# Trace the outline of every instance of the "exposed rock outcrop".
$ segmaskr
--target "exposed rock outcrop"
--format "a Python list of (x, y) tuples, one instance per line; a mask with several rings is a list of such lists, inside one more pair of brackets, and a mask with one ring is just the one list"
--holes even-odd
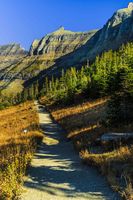
[(59, 58), (63, 55), (62, 60), (58, 62), (58, 67), (60, 64), (63, 66), (73, 65), (84, 62), (88, 59), (93, 60), (98, 55), (105, 51), (118, 49), (121, 45), (128, 42), (133, 41), (133, 3), (129, 3), (128, 7), (117, 11), (114, 14), (108, 21), (101, 30), (83, 33), (76, 33), (69, 31), (64, 30), (64, 28), (62, 27), (56, 31), (52, 33), (47, 35), (41, 40), (35, 40), (32, 45), (30, 50), (30, 54), (33, 55), (44, 55), (45, 58)]
[[(96, 56), (101, 54), (105, 51), (118, 49), (122, 44), (133, 41), (133, 9), (131, 3), (127, 8), (121, 9), (115, 12), (114, 14), (108, 21), (101, 30), (97, 31), (92, 31), (83, 33), (79, 32), (77, 33), (65, 30), (63, 27), (52, 33), (47, 35), (40, 40), (36, 40), (32, 43), (29, 54), (31, 56), (21, 56), (25, 54), (25, 52), (20, 46), (15, 44), (4, 46), (0, 46), (0, 78), (3, 82), (4, 85), (16, 79), (21, 79), (26, 82), (26, 86), (30, 84), (36, 80), (44, 80), (44, 77), (49, 76), (55, 75), (57, 76), (61, 74), (62, 68), (66, 69), (72, 66), (80, 67), (84, 63), (88, 60), (94, 60)], [(15, 55), (13, 59), (13, 55)]]
[(128, 5), (129, 10), (130, 9), (133, 9), (133, 2), (130, 2)]
[(44, 57), (51, 58), (55, 59), (56, 58), (60, 57), (69, 53), (72, 52), (86, 43), (96, 32), (97, 31), (83, 32), (85, 33), (79, 32), (74, 32), (63, 29), (65, 28), (63, 26), (56, 31), (52, 33), (47, 35), (40, 40), (35, 40), (32, 44), (30, 50), (30, 55), (44, 55)]
[(24, 49), (19, 45), (21, 44), (17, 44), (13, 43), (15, 44), (11, 44), (0, 46), (0, 56), (16, 55), (23, 55), (28, 53), (24, 50), (26, 49)]
[(133, 9), (125, 8), (126, 9), (121, 9), (116, 12), (103, 28), (98, 32), (99, 36), (97, 40), (95, 40), (95, 46), (94, 46), (92, 51), (88, 52), (88, 55), (91, 57), (96, 56), (96, 55), (101, 53), (110, 49), (116, 49), (122, 44), (128, 42), (133, 41)]
[(114, 50), (119, 48), (122, 44), (133, 41), (133, 9), (130, 4), (130, 7), (118, 10), (114, 14), (108, 21), (104, 26), (102, 29), (95, 33), (93, 37), (92, 37), (87, 41), (85, 45), (78, 49), (70, 55), (69, 54), (66, 58), (66, 62), (65, 59), (64, 59), (62, 64), (67, 65), (68, 62), (70, 65), (74, 65), (75, 63), (79, 63), (84, 61), (88, 59), (92, 60), (95, 59), (96, 56), (101, 54), (102, 52), (107, 51), (111, 49)]

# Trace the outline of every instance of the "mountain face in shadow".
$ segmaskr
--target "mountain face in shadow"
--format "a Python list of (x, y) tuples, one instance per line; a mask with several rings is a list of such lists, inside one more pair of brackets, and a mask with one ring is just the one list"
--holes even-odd
[[(110, 50), (115, 50), (119, 48), (122, 44), (133, 41), (133, 8), (129, 7), (128, 8), (117, 10), (114, 14), (108, 21), (104, 26), (104, 27), (95, 33), (93, 37), (92, 37), (81, 47), (72, 53), (62, 58), (62, 65), (63, 63), (65, 64), (70, 63), (68, 64), (73, 65), (77, 63), (81, 63), (87, 60), (88, 59), (93, 60), (98, 55), (99, 55), (104, 52)], [(66, 58), (67, 62), (64, 62)]]
[[(20, 46), (15, 44), (3, 46), (0, 46), (0, 80), (2, 81), (1, 88), (5, 87), (17, 79), (21, 80), (19, 84), (24, 84), (22, 85), (27, 86), (36, 80), (42, 81), (43, 77), (55, 75), (59, 76), (62, 70), (63, 69), (67, 69), (72, 66), (79, 67), (88, 60), (94, 60), (97, 55), (101, 55), (102, 53), (111, 49), (114, 50), (118, 49), (122, 44), (133, 41), (133, 6), (130, 4), (127, 8), (121, 9), (115, 12), (111, 18), (107, 22), (102, 29), (96, 31), (84, 32), (74, 32), (66, 30), (62, 27), (52, 33), (48, 34), (40, 40), (35, 40), (31, 45), (28, 55)], [(18, 88), (18, 81), (17, 86)]]
[(79, 67), (89, 59), (90, 60), (94, 60), (96, 56), (102, 54), (102, 53), (111, 49), (114, 50), (118, 49), (121, 45), (128, 42), (133, 41), (133, 8), (129, 7), (128, 8), (117, 10), (114, 14), (108, 21), (101, 30), (97, 31), (85, 44), (79, 47), (74, 51), (60, 57), (54, 60), (54, 64), (47, 69), (43, 71), (40, 72), (37, 77), (33, 78), (29, 81), (27, 82), (28, 84), (27, 85), (33, 81), (38, 79), (41, 81), (45, 76), (49, 76), (53, 75), (57, 76), (61, 74), (62, 68), (64, 69), (68, 69), (69, 67), (74, 66)]

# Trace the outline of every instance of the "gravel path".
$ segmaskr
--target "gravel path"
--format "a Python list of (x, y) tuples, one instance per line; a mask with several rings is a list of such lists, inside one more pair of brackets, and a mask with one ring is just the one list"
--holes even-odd
[(111, 190), (106, 181), (97, 171), (97, 170), (82, 164), (78, 155), (74, 152), (73, 145), (63, 137), (63, 131), (57, 123), (53, 121), (50, 115), (43, 106), (37, 104), (40, 121), (40, 125), (44, 131), (46, 135), (43, 142), (39, 148), (32, 161), (30, 169), (28, 171), (28, 176), (25, 181), (24, 187), (24, 191), (22, 195), (22, 200), (119, 200), (120, 198)]

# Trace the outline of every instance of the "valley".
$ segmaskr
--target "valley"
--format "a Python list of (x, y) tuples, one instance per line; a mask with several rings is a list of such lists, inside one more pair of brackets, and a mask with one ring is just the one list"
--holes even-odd
[(115, 200), (119, 199), (128, 200), (133, 200), (133, 87), (133, 3), (131, 2), (127, 7), (117, 10), (102, 28), (83, 32), (76, 32), (68, 30), (61, 26), (56, 30), (41, 37), (35, 40), (31, 43), (28, 51), (22, 48), (20, 44), (14, 43), (0, 46), (0, 200), (14, 200), (18, 199), (27, 200), (33, 199), (38, 200), (44, 199), (49, 200), (58, 199), (56, 200), (73, 199), (85, 200), (102, 199)]

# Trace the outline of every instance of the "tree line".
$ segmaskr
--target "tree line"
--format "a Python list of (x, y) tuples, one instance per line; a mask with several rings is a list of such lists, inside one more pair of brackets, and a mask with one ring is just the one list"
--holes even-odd
[(77, 70), (76, 68), (72, 68), (66, 71), (67, 72), (62, 71), (62, 76), (59, 78), (54, 78), (53, 76), (51, 80), (45, 79), (44, 87), (42, 90), (42, 94), (47, 96), (49, 100), (60, 104), (60, 103), (64, 104), (68, 103), (70, 104), (74, 103), (75, 97), (78, 98), (78, 94), (82, 94), (82, 98), (86, 97), (89, 98), (96, 98), (108, 96), (111, 96), (108, 106), (107, 116), (107, 123), (111, 125), (116, 125), (120, 123), (128, 124), (133, 121), (133, 43), (128, 43), (127, 45), (123, 45), (118, 51), (111, 51), (103, 53), (101, 57), (98, 55), (95, 61), (90, 67), (85, 66), (80, 69), (82, 70)]
[(65, 71), (63, 69), (60, 77), (51, 77), (49, 80), (47, 77), (40, 83), (37, 81), (32, 84), (27, 88), (24, 88), (23, 92), (18, 94), (15, 98), (8, 99), (7, 102), (10, 102), (14, 104), (29, 100), (35, 99), (40, 97), (45, 96), (51, 101), (58, 104), (71, 104), (75, 102), (75, 98), (77, 98), (81, 95), (83, 99), (86, 98), (96, 98), (108, 96), (112, 96), (108, 106), (108, 120), (107, 120), (109, 124), (114, 123), (119, 121), (122, 123), (127, 123), (133, 119), (133, 114), (132, 110), (133, 106), (133, 49), (133, 43), (128, 43), (127, 45), (122, 45), (120, 49), (116, 51), (111, 50), (102, 54), (101, 56), (97, 56), (94, 62), (91, 66), (84, 66), (79, 70), (74, 67)]

